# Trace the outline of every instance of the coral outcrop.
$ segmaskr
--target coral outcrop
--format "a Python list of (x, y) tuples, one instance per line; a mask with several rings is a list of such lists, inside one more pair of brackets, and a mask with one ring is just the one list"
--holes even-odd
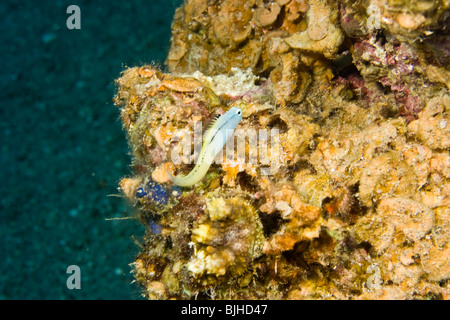
[[(221, 1), (187, 0), (176, 12), (172, 28), (172, 45), (167, 59), (168, 73), (149, 65), (125, 69), (118, 81), (116, 100), (132, 152), (134, 174), (122, 179), (119, 186), (147, 228), (140, 253), (132, 265), (135, 277), (148, 299), (448, 299), (450, 271), (449, 235), (450, 207), (450, 153), (449, 34), (450, 4), (446, 1), (329, 1), (321, 0)], [(201, 181), (194, 186), (181, 188), (171, 184), (168, 174), (187, 174), (193, 168), (201, 141), (198, 137), (213, 119), (233, 107), (240, 107), (244, 118), (235, 130), (235, 135)]]

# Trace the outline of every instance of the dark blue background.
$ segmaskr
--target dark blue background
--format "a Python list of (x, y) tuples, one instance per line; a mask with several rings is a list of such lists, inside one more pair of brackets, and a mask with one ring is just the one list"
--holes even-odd
[[(172, 17), (181, 0), (81, 1), (61, 1), (9, 0), (0, 2), (0, 89), (0, 130), (1, 136), (0, 179), (0, 299), (134, 299), (140, 297), (139, 289), (131, 283), (130, 265), (139, 249), (131, 237), (141, 240), (144, 230), (136, 220), (123, 220), (109, 221), (104, 219), (131, 215), (122, 198), (107, 195), (117, 194), (117, 184), (120, 178), (130, 173), (129, 166), (131, 162), (124, 132), (121, 127), (118, 109), (112, 102), (115, 90), (114, 81), (125, 67), (155, 62), (162, 66), (168, 50)], [(69, 290), (66, 286), (66, 267), (73, 264), (81, 267), (81, 290)], [(74, 4), (81, 8), (81, 30), (66, 29), (67, 7)]]

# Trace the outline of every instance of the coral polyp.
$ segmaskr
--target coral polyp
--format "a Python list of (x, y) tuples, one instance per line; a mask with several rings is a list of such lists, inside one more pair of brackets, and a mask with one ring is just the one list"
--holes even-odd
[(251, 264), (251, 262), (262, 254), (262, 247), (264, 239), (262, 231), (262, 225), (257, 212), (252, 205), (248, 203), (243, 199), (238, 197), (226, 199), (219, 197), (215, 197), (207, 200), (206, 207), (206, 213), (202, 218), (195, 222), (192, 231), (191, 244), (194, 248), (194, 254), (187, 264), (187, 270), (196, 278), (206, 279), (206, 281), (229, 281), (228, 278), (235, 278), (243, 274)]

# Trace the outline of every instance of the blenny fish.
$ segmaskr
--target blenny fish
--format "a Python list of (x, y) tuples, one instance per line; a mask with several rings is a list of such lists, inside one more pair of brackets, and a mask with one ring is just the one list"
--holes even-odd
[(194, 185), (204, 177), (217, 154), (221, 151), (228, 140), (233, 134), (235, 129), (242, 119), (242, 110), (236, 107), (232, 107), (223, 115), (216, 117), (209, 125), (205, 132), (201, 150), (195, 166), (189, 174), (185, 176), (178, 176), (176, 177), (168, 173), (171, 181), (176, 185), (185, 187)]

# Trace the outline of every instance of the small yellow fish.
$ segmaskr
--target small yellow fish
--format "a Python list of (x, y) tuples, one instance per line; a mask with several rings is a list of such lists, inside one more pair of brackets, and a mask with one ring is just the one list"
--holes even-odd
[(179, 177), (176, 177), (168, 173), (171, 181), (176, 185), (185, 187), (187, 186), (191, 186), (198, 182), (204, 177), (217, 154), (221, 151), (228, 140), (233, 134), (235, 129), (242, 119), (242, 110), (236, 107), (232, 107), (224, 114), (215, 119), (209, 126), (205, 133), (201, 150), (196, 165), (188, 175)]

